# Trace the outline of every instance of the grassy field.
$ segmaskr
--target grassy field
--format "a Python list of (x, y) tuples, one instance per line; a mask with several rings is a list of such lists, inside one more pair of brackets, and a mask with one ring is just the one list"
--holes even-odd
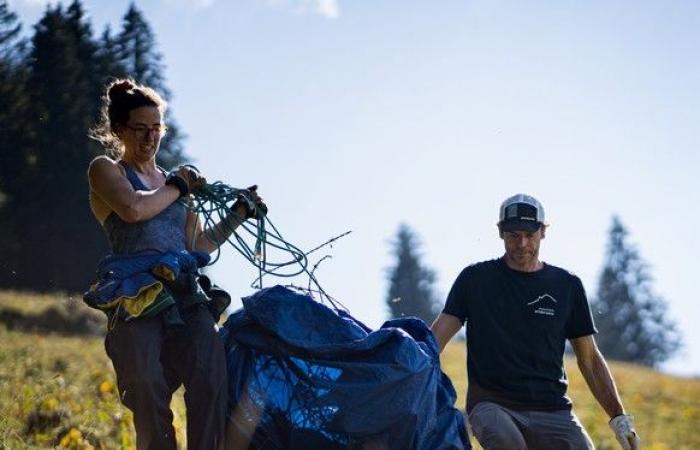
[[(134, 435), (130, 412), (119, 403), (111, 365), (104, 352), (102, 338), (98, 336), (47, 335), (44, 330), (18, 329), (5, 321), (0, 323), (0, 449), (68, 448), (73, 449), (135, 449)], [(694, 433), (700, 425), (700, 380), (672, 377), (638, 366), (613, 363), (612, 368), (627, 409), (634, 414), (645, 449), (700, 450), (700, 434)], [(40, 296), (0, 291), (0, 313), (12, 318), (38, 315), (73, 318), (83, 314), (92, 314), (79, 301), (66, 295)], [(571, 395), (577, 413), (600, 450), (618, 448), (608, 427), (605, 415), (588, 391), (573, 361), (567, 361)], [(466, 381), (463, 343), (455, 342), (446, 349), (443, 361), (444, 370), (451, 377), (459, 394), (457, 406), (463, 409)], [(175, 424), (179, 442), (184, 442), (184, 412), (181, 391), (174, 398)], [(86, 321), (77, 321), (71, 326), (79, 326)], [(99, 320), (91, 316), (89, 323)]]
[[(17, 326), (0, 323), (0, 450), (57, 448), (66, 449), (136, 449), (131, 413), (119, 403), (112, 366), (104, 351), (102, 337), (89, 335), (79, 336), (50, 335), (44, 332), (44, 316), (53, 316), (73, 327), (99, 320), (104, 325), (101, 312), (96, 315), (79, 300), (66, 295), (42, 296), (0, 292), (0, 312), (4, 318), (9, 311), (16, 323), (26, 322), (15, 317), (39, 316), (38, 330), (8, 330)], [(178, 392), (174, 398), (175, 424), (178, 440), (184, 441), (185, 426), (182, 393)], [(76, 320), (87, 315), (91, 320)]]
[[(700, 434), (694, 433), (700, 426), (700, 379), (691, 379), (668, 376), (644, 367), (616, 362), (611, 362), (610, 367), (627, 410), (635, 417), (636, 427), (642, 439), (642, 448), (652, 450), (700, 450)], [(576, 366), (575, 359), (567, 359), (565, 363), (570, 384), (569, 395), (574, 404), (574, 410), (591, 436), (598, 450), (620, 449), (607, 424), (607, 416), (594, 399)], [(443, 369), (451, 378), (459, 395), (457, 406), (463, 409), (465, 402), (466, 383), (465, 352), (464, 343), (452, 342), (446, 349), (442, 361)]]

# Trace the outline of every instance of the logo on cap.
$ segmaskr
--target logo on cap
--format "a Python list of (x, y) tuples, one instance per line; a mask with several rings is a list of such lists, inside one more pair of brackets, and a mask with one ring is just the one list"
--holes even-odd
[(503, 201), (499, 213), (499, 228), (503, 231), (517, 231), (515, 230), (535, 231), (545, 223), (544, 218), (544, 209), (539, 201), (533, 197), (525, 194), (517, 194)]

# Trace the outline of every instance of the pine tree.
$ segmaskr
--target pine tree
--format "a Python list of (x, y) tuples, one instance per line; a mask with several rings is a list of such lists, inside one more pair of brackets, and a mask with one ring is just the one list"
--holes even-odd
[(14, 182), (13, 177), (22, 171), (21, 140), (28, 100), (26, 96), (25, 88), (27, 72), (25, 67), (26, 59), (26, 42), (20, 38), (21, 26), (15, 13), (9, 10), (7, 1), (3, 0), (0, 3), (0, 146), (3, 150), (3, 163), (0, 167), (0, 209), (12, 194), (10, 185)]
[(648, 266), (642, 259), (635, 248), (626, 241), (628, 233), (618, 217), (613, 217), (607, 247), (605, 264), (600, 276), (597, 297), (592, 303), (596, 324), (599, 331), (596, 340), (603, 354), (608, 358), (639, 363), (644, 365), (655, 366), (671, 357), (680, 347), (681, 339), (675, 323), (667, 315), (667, 305), (663, 298), (654, 293)]
[(399, 228), (392, 246), (392, 252), (396, 260), (395, 265), (388, 270), (388, 277), (390, 285), (386, 301), (392, 317), (416, 316), (428, 324), (434, 320), (436, 303), (433, 285), (435, 281), (435, 272), (423, 265), (420, 260), (421, 256), (419, 250), (420, 245), (414, 232), (406, 225), (402, 224)]
[(87, 200), (88, 187), (85, 171), (91, 159), (102, 151), (97, 144), (87, 137), (88, 129), (96, 122), (100, 88), (96, 79), (97, 70), (95, 55), (97, 48), (80, 2), (76, 0), (64, 11), (62, 6), (49, 7), (35, 28), (30, 56), (30, 72), (27, 91), (31, 94), (30, 112), (32, 135), (23, 148), (27, 169), (19, 183), (17, 203), (13, 211), (14, 227), (21, 250), (14, 261), (16, 275), (14, 286), (42, 290), (62, 289), (73, 291), (83, 290), (93, 276), (96, 261), (107, 252), (104, 236), (91, 215)]
[(119, 59), (119, 48), (117, 40), (112, 34), (110, 26), (107, 25), (102, 33), (97, 50), (96, 55), (99, 77), (99, 85), (104, 86), (112, 80), (118, 78), (123, 78), (127, 76), (126, 69)]
[[(116, 39), (117, 54), (120, 64), (124, 67), (126, 75), (132, 78), (139, 83), (151, 87), (167, 100), (171, 100), (171, 93), (165, 82), (165, 69), (162, 56), (157, 50), (156, 38), (150, 26), (133, 2), (122, 20), (122, 30)], [(184, 153), (183, 136), (169, 108), (164, 119), (167, 126), (168, 131), (161, 142), (157, 158), (160, 165), (169, 169), (185, 161), (187, 157)]]
[(3, 65), (16, 62), (16, 56), (19, 49), (20, 35), (22, 27), (18, 20), (16, 13), (12, 12), (9, 8), (7, 0), (0, 0), (0, 61)]
[[(114, 38), (107, 28), (99, 42), (95, 41), (81, 2), (74, 0), (66, 9), (60, 4), (49, 6), (35, 27), (29, 44), (20, 38), (20, 26), (5, 0), (0, 0), (0, 147), (3, 153), (0, 168), (0, 251), (0, 286), (25, 289), (82, 291), (92, 279), (96, 262), (109, 251), (102, 231), (89, 210), (86, 169), (90, 161), (104, 150), (95, 142), (87, 137), (88, 131), (97, 121), (104, 83), (111, 77), (122, 77), (128, 74), (123, 59), (123, 33)], [(159, 91), (168, 93), (160, 78), (150, 78), (148, 66), (154, 68), (154, 76), (161, 76), (162, 71), (152, 34), (145, 21), (132, 15), (131, 22), (145, 24), (144, 34), (152, 44), (137, 52), (144, 64), (138, 66), (145, 79)], [(168, 135), (173, 144), (161, 154), (177, 162), (182, 153), (177, 127), (170, 125), (175, 130)]]
[(85, 16), (85, 12), (80, 0), (73, 0), (66, 11), (66, 15), (68, 31), (73, 38), (75, 46), (77, 59), (82, 63), (81, 78), (85, 91), (85, 100), (84, 104), (86, 109), (83, 113), (89, 123), (94, 123), (99, 117), (99, 112), (100, 104), (99, 97), (102, 91), (102, 84), (101, 73), (99, 72), (98, 43), (94, 40), (91, 26)]
[(21, 150), (22, 144), (21, 140), (28, 101), (25, 88), (27, 72), (25, 66), (25, 41), (20, 38), (21, 26), (15, 13), (10, 11), (6, 0), (1, 0), (0, 5), (0, 146), (3, 150), (3, 162), (0, 166), (0, 207), (11, 199), (13, 193), (14, 177), (23, 171), (23, 165)]
[(153, 88), (167, 99), (171, 97), (170, 91), (165, 85), (165, 67), (162, 61), (162, 55), (157, 50), (156, 38), (150, 26), (133, 2), (122, 19), (122, 30), (117, 38), (119, 50), (119, 59), (126, 69), (126, 73), (140, 83)]
[(3, 0), (0, 3), (0, 146), (2, 157), (0, 168), (0, 233), (3, 237), (0, 241), (0, 285), (8, 284), (15, 276), (13, 262), (21, 247), (17, 238), (13, 211), (18, 204), (17, 192), (21, 190), (20, 181), (26, 170), (27, 163), (23, 149), (25, 145), (26, 137), (31, 134), (30, 118), (28, 114), (29, 99), (27, 94), (26, 85), (28, 72), (26, 66), (26, 41), (20, 37), (21, 27), (16, 14), (9, 9), (7, 1)]

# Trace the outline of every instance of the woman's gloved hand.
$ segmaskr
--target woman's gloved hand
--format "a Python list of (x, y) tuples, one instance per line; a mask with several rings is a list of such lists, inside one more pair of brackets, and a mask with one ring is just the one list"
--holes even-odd
[[(240, 198), (244, 196), (242, 195), (235, 201), (231, 208), (231, 210), (244, 220), (252, 218), (259, 219), (263, 217), (267, 214), (268, 210), (267, 206), (257, 192), (257, 185), (252, 186), (247, 188), (248, 194), (248, 199)], [(253, 206), (250, 205), (252, 201)]]
[(183, 197), (205, 185), (206, 185), (206, 180), (193, 165), (182, 165), (167, 175), (165, 185), (173, 185), (179, 189), (181, 198)]

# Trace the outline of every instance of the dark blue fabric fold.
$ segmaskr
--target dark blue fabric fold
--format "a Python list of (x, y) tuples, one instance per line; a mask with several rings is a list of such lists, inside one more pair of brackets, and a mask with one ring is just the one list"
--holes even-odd
[(230, 316), (220, 332), (225, 342), (228, 359), (230, 400), (233, 422), (249, 436), (251, 449), (296, 449), (311, 450), (377, 448), (389, 450), (446, 450), (470, 448), (462, 414), (453, 406), (457, 396), (450, 381), (440, 370), (437, 344), (428, 327), (420, 319), (410, 318), (387, 321), (379, 330), (373, 331), (347, 313), (335, 311), (317, 302), (309, 296), (280, 286), (262, 290), (243, 300), (243, 308)]
[(182, 273), (196, 273), (199, 267), (205, 266), (210, 260), (209, 255), (201, 252), (190, 252), (186, 251), (174, 252), (145, 251), (135, 254), (122, 255), (116, 254), (107, 255), (99, 262), (97, 270), (97, 283), (91, 287), (89, 291), (85, 292), (83, 298), (90, 307), (100, 308), (105, 304), (111, 303), (115, 298), (136, 296), (141, 289), (158, 281), (153, 272), (154, 268), (161, 267), (170, 271), (175, 279)]

